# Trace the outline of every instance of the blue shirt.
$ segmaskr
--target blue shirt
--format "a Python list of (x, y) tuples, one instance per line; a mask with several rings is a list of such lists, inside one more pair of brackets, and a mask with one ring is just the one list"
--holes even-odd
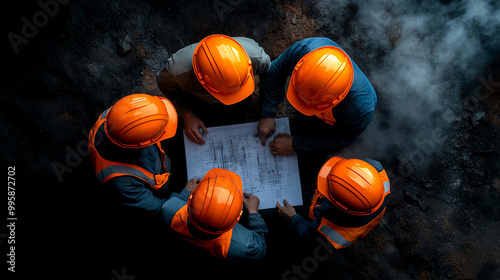
[[(359, 68), (355, 62), (351, 60), (354, 72), (353, 82), (350, 90), (344, 99), (332, 109), (332, 114), (336, 121), (333, 127), (326, 125), (320, 129), (328, 133), (312, 134), (294, 137), (293, 142), (293, 147), (295, 151), (327, 151), (338, 150), (354, 142), (369, 124), (373, 117), (377, 101), (376, 92), (364, 74)], [(287, 78), (291, 75), (295, 66), (301, 58), (311, 51), (324, 46), (333, 46), (341, 48), (338, 44), (327, 38), (309, 38), (296, 43), (283, 52), (278, 58), (271, 63), (271, 67), (266, 80), (261, 87), (263, 96), (262, 117), (275, 117), (277, 106), (282, 103), (285, 95), (285, 86)], [(308, 118), (316, 120), (317, 118), (313, 116)]]
[[(253, 213), (248, 215), (248, 229), (239, 223), (234, 226), (226, 259), (234, 260), (239, 259), (260, 259), (264, 257), (266, 253), (265, 235), (268, 231), (266, 224), (260, 214), (256, 213)], [(176, 213), (187, 204), (190, 193), (185, 187), (180, 194), (173, 193), (166, 203), (165, 202), (162, 209), (165, 222), (170, 225)]]
[[(308, 221), (298, 214), (291, 217), (290, 230), (298, 234), (302, 239), (313, 239), (318, 233), (318, 228), (325, 213), (333, 214), (336, 215), (335, 220), (339, 226), (348, 227), (359, 227), (361, 225), (367, 224), (379, 215), (383, 210), (388, 202), (389, 195), (387, 195), (380, 209), (374, 213), (366, 216), (360, 216), (359, 220), (353, 221), (350, 217), (345, 219), (341, 216), (345, 215), (340, 209), (324, 197), (318, 200), (319, 206), (316, 206), (313, 210), (316, 220)], [(383, 169), (383, 168), (380, 162), (366, 158), (362, 158), (362, 160), (370, 164), (380, 173)]]

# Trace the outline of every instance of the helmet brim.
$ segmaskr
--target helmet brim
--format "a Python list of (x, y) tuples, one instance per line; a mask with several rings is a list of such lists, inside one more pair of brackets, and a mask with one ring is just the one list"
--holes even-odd
[(307, 116), (312, 116), (318, 114), (327, 110), (329, 110), (335, 106), (335, 103), (330, 106), (323, 108), (319, 108), (312, 106), (307, 106), (307, 104), (299, 97), (298, 92), (292, 87), (293, 83), (292, 81), (293, 77), (292, 75), (287, 91), (287, 95), (286, 95), (288, 100), (293, 107), (301, 113)]
[(200, 181), (200, 182), (209, 178), (219, 176), (217, 175), (222, 175), (228, 177), (235, 182), (238, 189), (241, 194), (243, 195), (242, 181), (240, 176), (236, 174), (236, 173), (229, 170), (217, 168), (212, 168), (214, 169), (209, 170), (205, 175)]
[(173, 105), (167, 98), (163, 97), (159, 97), (162, 101), (164, 104), (168, 114), (169, 118), (166, 125), (165, 126), (163, 134), (159, 141), (165, 140), (175, 136), (177, 128), (178, 122), (178, 116), (175, 108)]
[(333, 201), (329, 190), (329, 182), (328, 184), (327, 178), (330, 172), (335, 165), (342, 160), (344, 160), (344, 158), (334, 156), (334, 157), (330, 158), (322, 167), (319, 172), (318, 175), (317, 183), (318, 191), (325, 196), (331, 201)]
[(215, 92), (206, 86), (205, 88), (208, 92), (218, 100), (225, 105), (232, 105), (237, 103), (247, 98), (254, 92), (255, 88), (255, 83), (252, 75), (248, 78), (247, 82), (238, 89), (229, 93), (225, 93)]

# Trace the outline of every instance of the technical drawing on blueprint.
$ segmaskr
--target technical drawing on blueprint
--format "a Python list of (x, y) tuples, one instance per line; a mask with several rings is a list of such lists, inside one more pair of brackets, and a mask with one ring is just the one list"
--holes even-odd
[[(202, 178), (211, 168), (223, 168), (234, 172), (242, 178), (244, 192), (258, 196), (260, 200), (260, 209), (274, 208), (278, 200), (282, 205), (285, 198), (293, 206), (302, 205), (302, 197), (297, 157), (294, 151), (291, 155), (273, 155), (270, 150), (269, 143), (273, 137), (268, 139), (265, 147), (262, 147), (261, 141), (257, 136), (257, 122), (240, 124), (207, 128), (209, 134), (202, 134), (205, 140), (205, 145), (200, 145), (192, 142), (184, 135), (185, 152), (188, 178)], [(276, 131), (273, 136), (279, 133), (290, 133), (289, 122), (288, 118), (278, 118), (276, 122)]]

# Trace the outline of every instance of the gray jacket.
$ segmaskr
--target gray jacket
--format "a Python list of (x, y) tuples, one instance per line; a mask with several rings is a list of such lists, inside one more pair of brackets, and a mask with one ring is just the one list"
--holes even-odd
[[(193, 69), (192, 60), (194, 51), (198, 43), (195, 43), (181, 49), (168, 58), (165, 65), (157, 74), (157, 84), (159, 88), (168, 99), (172, 102), (176, 109), (178, 114), (181, 116), (190, 111), (188, 99), (194, 97), (208, 104), (217, 103), (221, 103), (208, 92), (205, 89), (198, 80), (194, 73)], [(242, 45), (252, 62), (252, 66), (254, 75), (266, 75), (270, 68), (271, 62), (270, 58), (259, 44), (252, 39), (241, 37), (233, 37), (236, 41)]]

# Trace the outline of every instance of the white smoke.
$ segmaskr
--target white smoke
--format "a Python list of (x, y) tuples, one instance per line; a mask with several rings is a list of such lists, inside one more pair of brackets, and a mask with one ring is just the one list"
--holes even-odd
[[(333, 15), (339, 19), (346, 15), (341, 12), (357, 7), (356, 19), (348, 19), (353, 22), (354, 36), (339, 35), (335, 40), (348, 51), (355, 61), (361, 60), (359, 65), (377, 90), (379, 102), (375, 118), (357, 142), (342, 153), (353, 156), (371, 156), (379, 159), (395, 156), (401, 160), (417, 162), (416, 167), (425, 166), (426, 159), (438, 151), (446, 139), (446, 133), (450, 131), (455, 120), (460, 119), (464, 104), (464, 97), (473, 94), (466, 91), (480, 83), (476, 80), (488, 64), (497, 59), (500, 48), (500, 10), (498, 1), (475, 0), (461, 1), (453, 1), (447, 4), (434, 1), (423, 1), (419, 4), (409, 3), (400, 0), (382, 1), (323, 1), (318, 3), (316, 8), (326, 15)], [(358, 51), (360, 40), (365, 47)], [(342, 27), (334, 25), (329, 27), (333, 29)]]

